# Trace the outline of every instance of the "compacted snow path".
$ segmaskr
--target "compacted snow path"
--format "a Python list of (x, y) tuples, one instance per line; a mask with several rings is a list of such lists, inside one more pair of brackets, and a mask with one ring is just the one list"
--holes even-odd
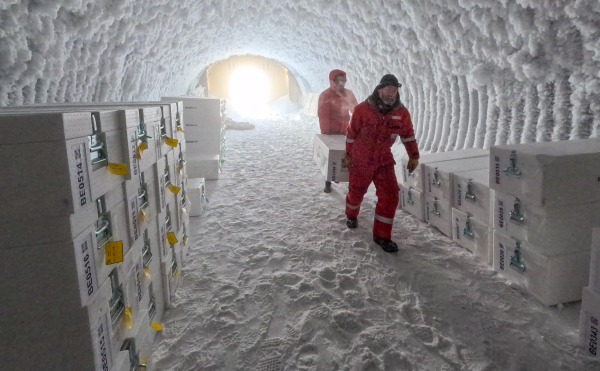
[(394, 236), (401, 250), (395, 255), (386, 254), (372, 242), (371, 231), (375, 198), (373, 185), (365, 199), (357, 230), (347, 230), (343, 208), (347, 185), (335, 185), (333, 194), (323, 194), (324, 181), (312, 158), (312, 139), (318, 128), (316, 118), (301, 116), (285, 116), (255, 121), (256, 129), (248, 131), (228, 131), (226, 159), (221, 179), (208, 186), (213, 188), (203, 216), (192, 220), (194, 235), (175, 305), (164, 317), (164, 329), (156, 339), (154, 361), (159, 371), (236, 370), (269, 371), (330, 370), (597, 370), (600, 365), (578, 356), (577, 339), (578, 304), (568, 305), (561, 310), (544, 307), (534, 299), (510, 287), (483, 263), (425, 224), (399, 211), (395, 219)]

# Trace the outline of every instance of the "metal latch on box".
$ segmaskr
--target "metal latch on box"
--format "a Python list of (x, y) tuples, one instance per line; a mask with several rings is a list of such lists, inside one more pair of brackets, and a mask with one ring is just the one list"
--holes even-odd
[(184, 159), (183, 155), (183, 152), (181, 152), (181, 146), (180, 149), (179, 156), (178, 160), (179, 166), (182, 170), (187, 161)]
[(112, 238), (112, 233), (110, 223), (110, 214), (104, 211), (104, 208), (102, 200), (104, 196), (103, 196), (96, 201), (97, 207), (98, 219), (96, 222), (96, 226), (95, 233), (97, 241), (97, 248), (98, 250), (105, 246)]
[(172, 260), (171, 269), (171, 273), (172, 277), (175, 277), (177, 275), (178, 267), (176, 259), (176, 257), (174, 249), (173, 248)]
[(91, 114), (92, 135), (88, 137), (88, 141), (90, 150), (91, 158), (90, 162), (94, 165), (107, 161), (106, 148), (104, 143), (97, 133), (98, 133), (98, 128), (96, 114)]
[(438, 168), (436, 167), (434, 171), (434, 180), (432, 181), (433, 185), (437, 186), (439, 189), (441, 185), (441, 183), (439, 179), (438, 172)]
[(147, 185), (146, 185), (143, 173), (141, 173), (140, 176), (140, 186), (138, 190), (138, 194), (139, 206), (140, 209), (146, 209), (148, 205)]
[(151, 244), (150, 240), (148, 236), (148, 231), (147, 228), (144, 232), (144, 245), (142, 250), (143, 266), (144, 268), (148, 268), (153, 257), (151, 250)]
[(109, 302), (109, 306), (111, 318), (112, 325), (114, 326), (118, 321), (122, 317), (125, 310), (125, 306), (124, 297), (122, 289), (119, 284), (118, 274), (116, 268), (109, 276), (112, 292), (112, 296)]
[(139, 140), (147, 144), (148, 142), (153, 140), (154, 138), (149, 136), (147, 133), (147, 131), (145, 123), (143, 121), (139, 123), (138, 130), (138, 140)]
[(516, 247), (514, 253), (514, 255), (510, 257), (510, 267), (515, 270), (522, 274), (525, 272), (526, 266), (523, 259), (521, 258), (520, 253), (520, 242), (516, 241)]
[(128, 351), (129, 357), (130, 371), (145, 371), (147, 368), (146, 364), (141, 363), (139, 358), (139, 354), (136, 348), (135, 339), (131, 338), (132, 339), (126, 339), (123, 344), (120, 350), (123, 351)]
[(414, 200), (412, 198), (412, 192), (411, 194), (412, 187), (409, 187), (407, 194), (408, 199), (407, 202), (409, 204), (414, 205)]
[(181, 189), (181, 201), (182, 207), (185, 207), (186, 205), (186, 192), (184, 183), (182, 180)]
[(510, 220), (519, 224), (523, 224), (524, 222), (524, 215), (521, 213), (520, 208), (520, 202), (519, 198), (516, 198), (515, 201), (514, 205), (514, 209), (510, 213)]
[(475, 203), (476, 197), (472, 189), (473, 185), (472, 179), (469, 179), (468, 183), (467, 184), (467, 190), (465, 194), (465, 199), (470, 201)]
[(166, 121), (164, 117), (162, 118), (161, 119), (160, 128), (161, 134), (161, 138), (163, 139), (167, 137), (166, 126)]
[(170, 214), (169, 205), (167, 205), (167, 210), (165, 220), (165, 227), (166, 231), (170, 231), (172, 228), (172, 226)]
[(504, 171), (507, 175), (520, 177), (521, 176), (521, 172), (520, 171), (516, 166), (517, 155), (515, 150), (514, 149), (511, 153), (510, 158), (511, 166), (504, 169)]
[(149, 293), (148, 313), (151, 322), (156, 312), (156, 303), (153, 290), (152, 283), (152, 281), (149, 286), (148, 295)]
[(432, 214), (437, 216), (440, 217), (441, 215), (440, 211), (438, 209), (438, 202), (437, 196), (434, 200), (433, 206), (433, 210), (431, 212)]
[(177, 110), (176, 115), (176, 127), (178, 128), (182, 128), (180, 116), (180, 114)]
[(170, 177), (169, 164), (167, 163), (165, 164), (164, 177), (165, 182), (165, 187), (169, 185), (170, 183), (171, 178)]
[(474, 240), (474, 232), (472, 231), (471, 224), (470, 216), (467, 216), (466, 223), (465, 222), (466, 225), (463, 231), (463, 235), (467, 238), (471, 240)]

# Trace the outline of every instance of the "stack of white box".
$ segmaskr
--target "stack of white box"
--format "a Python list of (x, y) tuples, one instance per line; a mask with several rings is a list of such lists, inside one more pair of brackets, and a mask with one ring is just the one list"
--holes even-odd
[(189, 96), (179, 97), (162, 97), (162, 101), (170, 102), (175, 101), (183, 102), (184, 112), (181, 118), (184, 122), (187, 148), (188, 162), (187, 167), (190, 178), (204, 178), (208, 180), (217, 180), (221, 170), (221, 165), (224, 161), (225, 141), (226, 101), (221, 99), (204, 98)]
[[(36, 369), (42, 363), (47, 370), (128, 370), (135, 366), (151, 367), (151, 352), (157, 325), (172, 301), (178, 281), (178, 274), (188, 245), (186, 232), (189, 228), (186, 212), (189, 202), (186, 198), (185, 145), (183, 137), (175, 144), (177, 105), (150, 103), (70, 104), (8, 108), (0, 110), (0, 161), (2, 169), (0, 200), (3, 205), (1, 214), (0, 272), (3, 303), (0, 307), (0, 318), (3, 334), (0, 344), (0, 364), (9, 369)], [(122, 245), (123, 261), (107, 265), (107, 250), (119, 250)]]
[(593, 239), (591, 255), (590, 274), (589, 286), (583, 289), (582, 308), (580, 318), (580, 334), (581, 344), (586, 354), (594, 358), (600, 358), (600, 351), (599, 347), (600, 341), (600, 297), (600, 228), (593, 230)]
[(600, 186), (598, 165), (600, 161), (600, 141), (596, 139), (549, 142), (491, 147), (489, 183), (494, 190), (493, 219), (493, 261), (495, 270), (523, 287), (545, 305), (552, 305), (580, 300), (582, 296), (582, 289), (588, 281), (593, 228), (600, 225)]
[(425, 211), (425, 198), (423, 172), (423, 166), (429, 163), (449, 161), (486, 156), (489, 154), (489, 151), (481, 149), (470, 149), (441, 153), (425, 154), (420, 157), (418, 167), (410, 174), (407, 169), (408, 157), (395, 158), (400, 165), (395, 167), (396, 171), (396, 176), (399, 183), (400, 191), (400, 200), (399, 207), (419, 219), (424, 221), (426, 220)]

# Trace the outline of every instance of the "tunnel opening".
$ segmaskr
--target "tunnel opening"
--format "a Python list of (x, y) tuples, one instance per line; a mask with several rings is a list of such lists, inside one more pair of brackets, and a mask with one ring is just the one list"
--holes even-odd
[(235, 112), (243, 116), (258, 116), (270, 113), (282, 113), (299, 108), (303, 99), (302, 91), (297, 79), (291, 71), (278, 61), (260, 56), (254, 55), (237, 55), (213, 63), (201, 73), (193, 90), (195, 94), (215, 98), (226, 99), (230, 108)]

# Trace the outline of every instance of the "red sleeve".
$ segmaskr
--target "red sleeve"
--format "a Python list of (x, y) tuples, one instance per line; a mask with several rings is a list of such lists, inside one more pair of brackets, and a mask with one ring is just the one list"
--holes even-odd
[(420, 157), (419, 152), (418, 145), (416, 141), (413, 126), (411, 119), (410, 114), (405, 107), (402, 114), (402, 130), (400, 134), (401, 140), (405, 147), (407, 153), (410, 158), (418, 159)]
[(352, 117), (347, 129), (346, 138), (346, 154), (350, 154), (352, 146), (359, 133), (362, 126), (362, 118), (360, 106), (356, 106), (353, 112)]
[(357, 99), (356, 98), (352, 91), (351, 90), (349, 91), (351, 96), (350, 97), (350, 102), (352, 106), (352, 109), (358, 105)]
[(321, 132), (323, 134), (327, 134), (330, 127), (331, 127), (330, 120), (331, 109), (330, 105), (327, 101), (327, 96), (324, 92), (320, 94), (318, 102), (318, 115)]

